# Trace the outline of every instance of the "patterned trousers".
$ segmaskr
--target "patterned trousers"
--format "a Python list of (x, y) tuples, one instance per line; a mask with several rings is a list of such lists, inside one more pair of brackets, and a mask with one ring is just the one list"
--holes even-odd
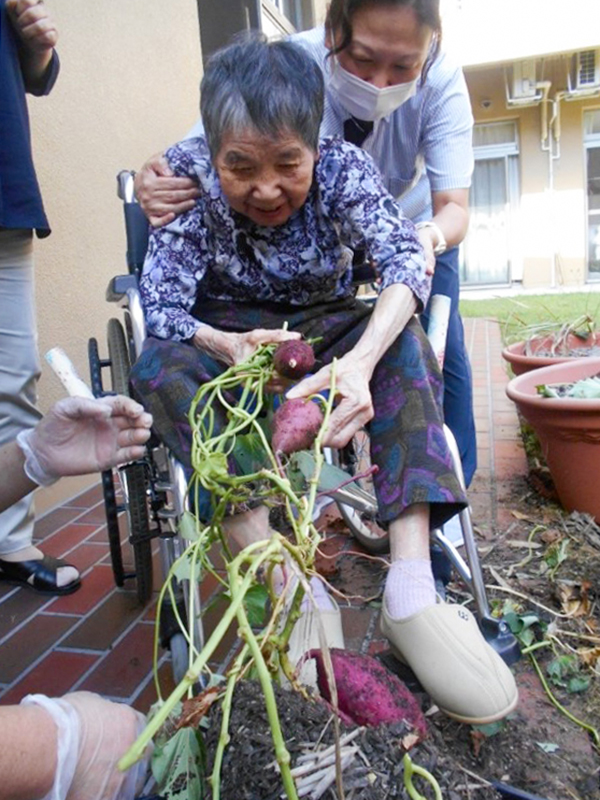
[[(419, 321), (414, 317), (378, 362), (370, 384), (375, 415), (369, 426), (372, 462), (379, 467), (373, 478), (382, 522), (391, 522), (414, 503), (430, 504), (432, 527), (438, 527), (466, 506), (466, 499), (453, 469), (443, 429), (442, 409), (443, 383), (438, 365)], [(199, 386), (223, 372), (223, 365), (186, 342), (148, 338), (131, 374), (131, 383), (136, 395), (154, 416), (154, 427), (159, 437), (189, 471), (190, 465), (191, 431), (187, 418), (190, 404)], [(270, 303), (254, 304), (215, 302), (203, 303), (198, 319), (222, 330), (240, 332), (261, 328), (277, 329), (287, 322), (288, 329), (301, 332), (306, 339), (315, 339), (316, 369), (351, 350), (360, 338), (368, 322), (372, 308), (356, 298), (301, 308)]]

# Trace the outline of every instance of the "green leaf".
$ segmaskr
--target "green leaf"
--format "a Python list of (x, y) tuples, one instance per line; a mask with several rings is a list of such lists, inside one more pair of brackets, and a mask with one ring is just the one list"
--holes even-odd
[(244, 474), (251, 474), (256, 472), (263, 468), (270, 466), (270, 460), (258, 433), (255, 432), (236, 436), (236, 442), (232, 452), (233, 457), (241, 469)]
[(503, 730), (504, 726), (504, 720), (500, 720), (492, 723), (477, 725), (472, 725), (472, 728), (478, 731), (487, 737), (493, 736), (499, 733)]
[(549, 753), (553, 753), (559, 749), (559, 745), (554, 743), (548, 742), (535, 742), (544, 752)]
[(261, 585), (254, 585), (249, 588), (246, 593), (244, 599), (244, 605), (251, 627), (261, 627), (265, 625), (267, 614), (267, 606), (269, 599), (269, 595), (265, 586)]
[(155, 748), (151, 761), (153, 775), (159, 787), (159, 794), (170, 800), (200, 800), (204, 797), (203, 778), (205, 767), (205, 755), (204, 746), (199, 732), (188, 727), (179, 730), (162, 745)]
[[(318, 484), (318, 488), (320, 492), (327, 492), (332, 491), (338, 488), (343, 484), (348, 485), (349, 475), (343, 470), (331, 464), (325, 463), (322, 468)], [(289, 461), (308, 481), (314, 475), (316, 465), (313, 454), (309, 451), (300, 451), (293, 454)]]
[(178, 531), (182, 538), (189, 541), (197, 541), (198, 537), (198, 533), (196, 521), (196, 517), (188, 511), (185, 511), (179, 520)]
[(578, 675), (573, 677), (568, 681), (567, 686), (567, 691), (571, 693), (578, 693), (582, 692), (587, 691), (590, 685), (590, 679), (588, 676)]
[[(192, 575), (192, 569), (191, 565), (190, 554), (189, 554), (177, 562), (173, 569), (173, 573), (179, 581), (190, 580)], [(200, 570), (197, 566), (195, 574), (197, 579), (198, 578)]]

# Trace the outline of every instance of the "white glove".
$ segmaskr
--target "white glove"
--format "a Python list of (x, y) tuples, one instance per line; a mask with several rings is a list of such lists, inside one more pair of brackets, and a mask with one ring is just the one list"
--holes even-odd
[(147, 751), (146, 757), (124, 773), (118, 770), (117, 763), (136, 739), (145, 725), (145, 717), (127, 705), (106, 700), (91, 692), (74, 692), (59, 699), (49, 698), (43, 695), (28, 695), (21, 701), (22, 705), (39, 705), (52, 717), (57, 729), (57, 763), (53, 787), (42, 800), (132, 800), (143, 788), (147, 775), (151, 750)]
[(30, 479), (41, 486), (48, 486), (63, 476), (84, 474), (104, 470), (142, 457), (144, 453), (144, 444), (149, 438), (152, 418), (138, 402), (121, 395), (93, 399), (70, 397), (62, 399), (54, 406), (35, 428), (20, 432), (16, 440), (25, 456), (25, 472)]

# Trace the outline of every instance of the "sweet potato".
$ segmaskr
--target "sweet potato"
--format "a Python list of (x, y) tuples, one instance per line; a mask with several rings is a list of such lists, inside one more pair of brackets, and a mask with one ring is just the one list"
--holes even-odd
[[(426, 720), (415, 698), (402, 681), (375, 658), (341, 649), (331, 648), (330, 652), (338, 697), (338, 705), (341, 713), (358, 725), (374, 726), (405, 721), (421, 741), (427, 734)], [(310, 650), (306, 657), (315, 659), (317, 670), (317, 682), (319, 690), (324, 699), (330, 702), (331, 698), (323, 656), (321, 650)]]
[(275, 452), (288, 454), (311, 447), (318, 433), (323, 421), (323, 413), (318, 403), (300, 399), (287, 400), (278, 408), (273, 417), (272, 447)]
[(288, 340), (279, 344), (276, 349), (273, 356), (273, 363), (276, 370), (281, 376), (296, 380), (303, 377), (310, 372), (315, 362), (315, 355), (312, 347), (308, 342), (300, 340)]

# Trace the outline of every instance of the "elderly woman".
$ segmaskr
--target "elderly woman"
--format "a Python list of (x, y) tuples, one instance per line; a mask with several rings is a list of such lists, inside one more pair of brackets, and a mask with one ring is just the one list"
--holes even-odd
[[(315, 350), (322, 368), (288, 392), (288, 397), (304, 397), (329, 386), (330, 362), (336, 357), (338, 401), (326, 435), (326, 445), (341, 447), (368, 422), (373, 462), (380, 468), (374, 479), (381, 517), (389, 526), (392, 564), (385, 582), (382, 628), (396, 654), (409, 664), (438, 706), (456, 719), (476, 724), (501, 718), (515, 707), (518, 695), (511, 672), (483, 638), (474, 618), (465, 608), (437, 602), (429, 555), (429, 531), (463, 508), (466, 501), (452, 469), (441, 419), (442, 378), (426, 338), (414, 315), (427, 303), (430, 287), (423, 251), (412, 224), (402, 216), (366, 152), (338, 138), (318, 139), (323, 106), (323, 80), (319, 67), (294, 44), (251, 38), (219, 51), (209, 62), (201, 85), (201, 110), (206, 136), (179, 143), (166, 154), (175, 175), (194, 177), (201, 187), (196, 206), (166, 227), (153, 230), (141, 285), (150, 338), (132, 372), (132, 384), (154, 417), (159, 434), (180, 459), (188, 464), (191, 436), (185, 416), (197, 387), (251, 354), (258, 345), (300, 335), (317, 339)], [(379, 276), (379, 295), (373, 310), (353, 296), (352, 259), (357, 248), (364, 248)], [(267, 538), (267, 515), (260, 509), (231, 524), (231, 534), (244, 542)]]

